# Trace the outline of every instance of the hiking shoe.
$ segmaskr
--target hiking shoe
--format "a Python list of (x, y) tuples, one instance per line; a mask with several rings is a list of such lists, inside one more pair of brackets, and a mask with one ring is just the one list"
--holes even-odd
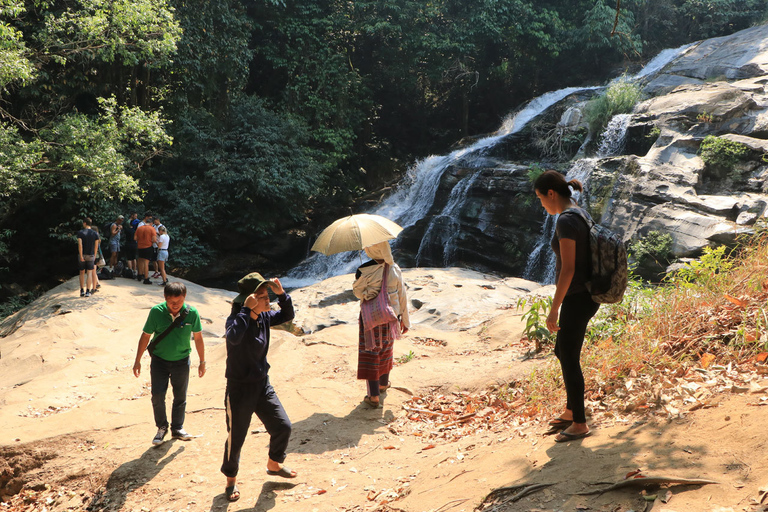
[(149, 279), (144, 279), (143, 282), (143, 284), (153, 284), (151, 280)]
[(154, 445), (158, 445), (163, 443), (164, 439), (167, 434), (168, 430), (167, 428), (159, 428), (157, 432), (152, 441), (153, 446)]
[(152, 278), (157, 278), (161, 276), (162, 275), (158, 272), (155, 272), (152, 276)]
[(98, 290), (98, 288), (97, 288), (90, 290), (91, 295), (95, 294)]
[(85, 292), (82, 288), (80, 291), (80, 297), (84, 297), (85, 296)]
[(193, 436), (188, 433), (182, 428), (183, 429), (176, 430), (172, 430), (172, 439), (186, 440), (184, 441), (189, 440), (193, 438)]
[(167, 285), (168, 283), (167, 279), (166, 281), (164, 281), (160, 283), (159, 282), (159, 286), (163, 286), (163, 287)]
[(90, 291), (85, 291), (84, 296), (85, 297), (87, 298), (91, 296)]

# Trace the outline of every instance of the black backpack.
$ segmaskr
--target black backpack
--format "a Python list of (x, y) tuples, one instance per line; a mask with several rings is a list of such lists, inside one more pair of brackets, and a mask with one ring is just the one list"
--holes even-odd
[(114, 277), (123, 275), (123, 271), (125, 267), (125, 265), (123, 261), (118, 261), (114, 267), (113, 271)]
[(97, 274), (100, 281), (101, 280), (110, 280), (114, 279), (114, 274), (105, 266), (101, 268), (100, 268)]

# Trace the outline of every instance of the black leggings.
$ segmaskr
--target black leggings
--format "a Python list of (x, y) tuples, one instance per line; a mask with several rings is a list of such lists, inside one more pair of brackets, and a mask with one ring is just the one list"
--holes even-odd
[(559, 318), (560, 329), (557, 333), (555, 348), (555, 355), (559, 358), (567, 396), (567, 402), (566, 407), (573, 412), (573, 421), (577, 423), (586, 423), (584, 401), (585, 385), (580, 363), (580, 354), (588, 324), (599, 308), (599, 304), (593, 301), (588, 291), (566, 296), (562, 303)]

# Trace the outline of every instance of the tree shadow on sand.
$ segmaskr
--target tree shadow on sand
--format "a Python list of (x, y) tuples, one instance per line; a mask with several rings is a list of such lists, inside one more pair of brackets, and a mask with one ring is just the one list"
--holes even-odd
[(93, 510), (105, 509), (116, 510), (122, 510), (129, 493), (144, 486), (162, 471), (165, 467), (186, 449), (182, 446), (178, 446), (174, 452), (168, 454), (176, 443), (172, 441), (167, 441), (161, 445), (147, 449), (139, 458), (125, 463), (112, 472), (105, 486), (105, 492), (101, 495), (95, 495), (92, 505), (87, 508)]
[(289, 453), (306, 454), (319, 454), (342, 449), (354, 448), (358, 445), (363, 436), (374, 434), (376, 430), (381, 428), (394, 420), (394, 414), (392, 410), (386, 407), (386, 395), (382, 395), (385, 407), (374, 409), (363, 403), (358, 404), (345, 416), (341, 417), (328, 413), (317, 412), (293, 425), (292, 439), (289, 448)]
[[(511, 484), (504, 496), (495, 496), (500, 501), (508, 500), (503, 511), (508, 512), (518, 512), (527, 511), (534, 507), (555, 503), (564, 510), (574, 510), (582, 508), (602, 509), (643, 510), (648, 503), (641, 491), (644, 487), (641, 479), (633, 481), (639, 485), (631, 485), (602, 494), (599, 490), (608, 488), (612, 483), (624, 480), (626, 474), (640, 467), (644, 476), (657, 476), (695, 478), (708, 478), (698, 474), (701, 466), (696, 454), (706, 454), (707, 444), (688, 443), (684, 444), (677, 442), (670, 424), (664, 425), (650, 422), (636, 424), (621, 432), (608, 436), (598, 428), (593, 428), (593, 434), (590, 438), (555, 444), (554, 435), (544, 438), (544, 443), (553, 443), (546, 451), (549, 460), (542, 466), (530, 471), (528, 476)], [(674, 486), (674, 494), (700, 488), (701, 485), (690, 484)], [(640, 433), (650, 434), (659, 440), (655, 443), (639, 442)], [(531, 494), (512, 500), (512, 494), (521, 493), (530, 487), (545, 484), (537, 489), (530, 488)], [(529, 466), (524, 457), (510, 460), (510, 466)], [(659, 485), (648, 484), (648, 495), (658, 491)], [(579, 491), (591, 494), (578, 495)], [(647, 455), (653, 450), (653, 458)]]

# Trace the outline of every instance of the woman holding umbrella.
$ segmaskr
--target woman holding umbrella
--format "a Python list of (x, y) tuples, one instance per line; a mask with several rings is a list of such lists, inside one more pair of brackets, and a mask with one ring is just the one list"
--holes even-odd
[[(367, 394), (363, 401), (370, 407), (376, 408), (380, 407), (380, 394), (390, 387), (389, 374), (393, 365), (393, 350), (394, 340), (409, 331), (410, 325), (407, 303), (407, 298), (401, 270), (394, 262), (388, 241), (384, 241), (364, 248), (371, 260), (363, 264), (357, 270), (352, 292), (362, 301), (361, 307), (357, 378), (367, 380)], [(371, 311), (377, 296), (381, 302), (385, 297), (378, 297), (381, 292), (386, 292), (386, 299), (394, 315), (381, 324), (377, 314)]]

